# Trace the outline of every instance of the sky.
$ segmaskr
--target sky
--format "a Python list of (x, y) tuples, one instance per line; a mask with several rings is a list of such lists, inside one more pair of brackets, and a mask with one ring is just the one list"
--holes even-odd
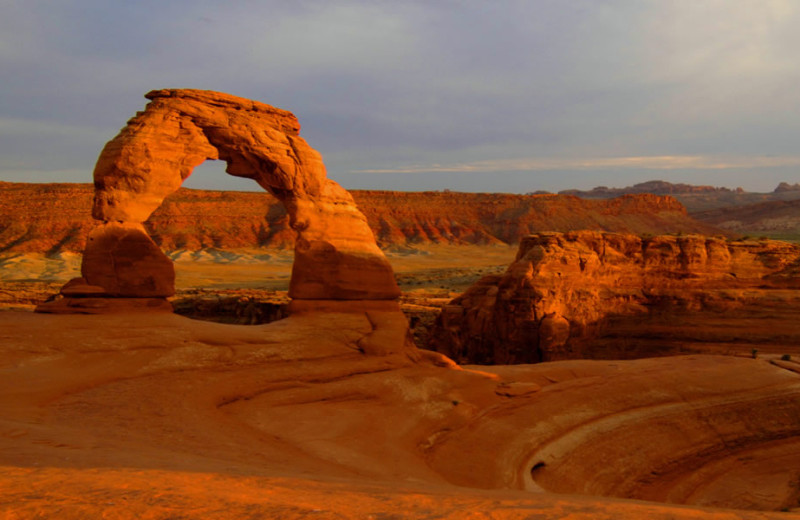
[[(147, 101), (142, 95), (158, 88), (196, 88), (227, 92), (293, 111), (302, 124), (301, 134), (323, 157), (330, 177), (349, 189), (488, 191), (522, 193), (602, 186), (620, 187), (655, 179), (767, 192), (781, 182), (800, 183), (800, 0), (296, 0), (230, 1), (202, 0), (0, 0), (0, 180), (19, 182), (89, 182), (99, 151)], [(214, 161), (199, 166), (184, 186), (213, 189), (260, 189), (251, 181), (224, 174), (224, 164)]]

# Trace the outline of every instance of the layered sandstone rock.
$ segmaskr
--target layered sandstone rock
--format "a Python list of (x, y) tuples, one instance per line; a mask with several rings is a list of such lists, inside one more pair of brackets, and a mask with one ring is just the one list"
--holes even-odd
[(89, 235), (82, 263), (82, 274), (88, 285), (102, 287), (106, 295), (114, 297), (168, 297), (174, 295), (174, 283), (175, 277), (173, 264), (148, 235), (140, 223), (128, 223), (106, 222), (93, 230)]
[[(716, 234), (716, 229), (690, 218), (683, 206), (670, 197), (650, 195), (631, 195), (616, 199), (583, 200), (573, 196), (439, 192), (351, 191), (358, 208), (363, 213), (381, 248), (439, 244), (517, 244), (522, 237), (541, 230), (564, 231), (583, 229), (639, 234), (686, 233)], [(143, 224), (147, 232), (161, 249), (168, 251), (183, 250), (258, 248), (293, 249), (295, 237), (286, 208), (279, 199), (267, 192), (232, 192), (180, 189), (167, 197)], [(94, 188), (87, 184), (29, 184), (0, 182), (0, 253), (44, 253), (52, 256), (67, 252), (83, 252), (87, 237), (96, 224), (91, 217)]]
[(328, 179), (320, 155), (299, 136), (299, 123), (291, 113), (258, 102), (210, 91), (172, 89), (153, 91), (145, 95), (151, 101), (143, 112), (139, 112), (101, 152), (94, 173), (95, 194), (92, 215), (103, 224), (91, 233), (82, 265), (82, 276), (89, 284), (101, 287), (112, 297), (166, 297), (174, 293), (172, 264), (147, 235), (142, 225), (170, 194), (176, 191), (197, 165), (208, 159), (225, 160), (228, 174), (252, 179), (279, 199), (286, 208), (291, 228), (296, 232), (295, 260), (289, 295), (294, 298), (316, 300), (393, 300), (400, 295), (391, 267), (376, 244), (372, 232), (348, 193), (336, 183)]
[[(574, 360), (523, 366), (499, 366), (459, 369), (426, 356), (413, 364), (407, 355), (365, 356), (360, 352), (380, 353), (397, 338), (383, 335), (403, 325), (379, 310), (331, 316), (305, 312), (268, 325), (249, 327), (200, 322), (169, 314), (90, 317), (0, 312), (0, 346), (3, 376), (0, 380), (0, 490), (0, 518), (292, 518), (384, 518), (601, 519), (798, 518), (786, 513), (698, 510), (698, 506), (775, 510), (797, 508), (800, 492), (797, 483), (800, 456), (800, 364), (727, 356), (692, 356), (609, 362)], [(684, 506), (615, 500), (609, 497), (667, 502)]]
[[(705, 222), (736, 233), (767, 234), (773, 237), (785, 237), (789, 239), (795, 239), (800, 231), (800, 200), (771, 200), (769, 201), (735, 207), (724, 207), (698, 212), (695, 216)], [(777, 193), (789, 194), (798, 192), (786, 190)]]
[(529, 195), (485, 193), (431, 192), (405, 193), (370, 191), (353, 192), (354, 198), (367, 217), (380, 245), (427, 243), (474, 244), (515, 244), (529, 234), (544, 230), (561, 232), (582, 229), (640, 234), (649, 233), (654, 234), (679, 232), (713, 234), (718, 232), (715, 228), (693, 220), (679, 202), (671, 197), (646, 194), (624, 196), (608, 200), (588, 200), (566, 195)]
[[(593, 357), (592, 348), (598, 334), (617, 333), (612, 327), (620, 325), (620, 317), (628, 317), (628, 322), (636, 322), (676, 309), (695, 311), (727, 305), (754, 289), (795, 287), (799, 286), (800, 246), (778, 241), (747, 241), (729, 242), (724, 239), (700, 236), (660, 236), (644, 239), (631, 235), (583, 231), (568, 233), (541, 233), (527, 237), (521, 242), (517, 257), (504, 274), (485, 277), (443, 309), (432, 336), (431, 347), (462, 362), (485, 363), (523, 363), (574, 357)], [(655, 354), (644, 350), (639, 357)]]

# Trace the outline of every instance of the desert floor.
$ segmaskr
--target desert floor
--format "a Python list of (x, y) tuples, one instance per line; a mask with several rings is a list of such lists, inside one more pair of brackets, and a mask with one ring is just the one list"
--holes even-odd
[[(445, 294), (461, 292), (484, 274), (502, 272), (513, 259), (517, 250), (517, 246), (473, 246), (427, 245), (413, 248), (397, 248), (386, 251), (402, 290), (413, 294), (414, 290), (437, 291)], [(167, 254), (175, 261), (177, 291), (203, 288), (213, 290), (238, 289), (255, 289), (284, 291), (288, 289), (293, 259), (292, 251), (251, 249), (232, 251), (203, 251), (199, 252), (173, 251)], [(35, 301), (57, 292), (59, 287), (69, 279), (80, 276), (81, 254), (63, 253), (49, 259), (39, 254), (10, 253), (0, 256), (0, 303), (8, 306), (14, 302), (30, 305)], [(25, 299), (26, 292), (31, 298)]]

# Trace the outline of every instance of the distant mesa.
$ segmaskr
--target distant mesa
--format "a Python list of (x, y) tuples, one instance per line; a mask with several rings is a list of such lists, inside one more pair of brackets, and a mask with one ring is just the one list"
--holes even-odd
[[(564, 231), (583, 229), (641, 234), (686, 233), (718, 234), (719, 228), (693, 219), (674, 197), (646, 194), (628, 195), (611, 199), (583, 199), (573, 196), (549, 194), (528, 195), (495, 193), (355, 191), (350, 192), (381, 248), (414, 247), (434, 244), (461, 245), (518, 244), (521, 238), (541, 230)], [(292, 228), (286, 207), (278, 198), (267, 192), (227, 192), (180, 188), (165, 199), (143, 224), (148, 235), (164, 251), (232, 250), (253, 248), (294, 249), (297, 232)], [(85, 251), (87, 237), (97, 224), (90, 216), (95, 189), (89, 184), (41, 184), (1, 183), (0, 188), (0, 253), (36, 253), (51, 256)]]
[(786, 182), (781, 182), (774, 190), (775, 193), (790, 192), (800, 192), (800, 183), (790, 184)]
[(653, 180), (622, 188), (609, 188), (605, 186), (599, 186), (587, 191), (583, 191), (575, 189), (561, 191), (558, 193), (586, 197), (600, 197), (605, 198), (619, 196), (625, 194), (639, 194), (646, 193), (662, 195), (687, 194), (730, 193), (742, 193), (745, 191), (740, 187), (733, 190), (725, 187), (717, 187), (706, 185), (692, 185), (681, 183), (676, 184), (659, 180)]
[(542, 230), (567, 231), (578, 229), (632, 233), (668, 233), (677, 231), (712, 234), (719, 233), (719, 229), (697, 221), (688, 215), (684, 206), (673, 197), (648, 194), (625, 195), (608, 200), (590, 200), (567, 195), (437, 192), (399, 193), (395, 192), (355, 191), (353, 196), (373, 228), (380, 245), (427, 243), (464, 244), (518, 244), (523, 237)]
[(97, 312), (103, 305), (97, 297), (132, 299), (138, 306), (160, 308), (174, 292), (174, 270), (171, 262), (150, 237), (143, 224), (170, 194), (174, 193), (197, 165), (207, 160), (225, 160), (228, 174), (252, 179), (280, 200), (286, 209), (291, 229), (295, 232), (295, 258), (290, 286), (290, 297), (300, 301), (339, 300), (394, 301), (400, 296), (391, 267), (376, 243), (363, 214), (356, 207), (349, 193), (327, 177), (321, 156), (299, 136), (300, 126), (294, 114), (265, 104), (217, 92), (183, 89), (149, 91), (146, 97), (151, 100), (102, 150), (94, 171), (94, 198), (92, 216), (100, 223), (89, 233), (81, 268), (82, 278), (65, 286), (67, 301), (39, 307), (40, 312)]
[[(762, 235), (791, 239), (800, 235), (800, 217), (791, 207), (800, 196), (787, 182), (771, 193), (753, 193), (721, 188), (674, 185), (660, 180), (620, 189), (599, 187), (587, 192), (568, 190), (559, 195), (538, 192), (524, 195), (499, 193), (355, 191), (350, 192), (381, 248), (434, 244), (518, 244), (522, 237), (543, 230), (564, 232), (579, 229), (640, 234), (693, 233), (712, 235), (723, 233)], [(293, 249), (297, 233), (292, 227), (287, 209), (279, 198), (267, 192), (223, 192), (180, 188), (166, 197), (163, 202), (143, 223), (146, 232), (161, 249), (167, 251), (197, 251), (210, 248), (225, 250), (241, 248)], [(0, 182), (0, 253), (43, 253), (51, 257), (66, 252), (84, 252), (86, 238), (96, 225), (90, 215), (95, 189), (87, 184), (29, 184)], [(623, 195), (622, 191), (645, 191)], [(659, 195), (648, 191), (670, 191)]]
[(570, 190), (560, 191), (561, 195), (572, 195), (588, 199), (606, 199), (629, 194), (643, 194), (647, 193), (673, 197), (684, 205), (689, 214), (698, 220), (705, 221), (705, 212), (726, 208), (734, 208), (766, 202), (773, 202), (795, 200), (800, 198), (800, 184), (780, 183), (775, 190), (765, 193), (748, 192), (740, 187), (733, 189), (725, 187), (718, 187), (703, 185), (698, 186), (680, 183), (676, 184), (664, 181), (654, 180), (622, 188), (611, 188), (604, 186), (599, 186), (591, 190)]
[[(741, 206), (717, 208), (695, 213), (696, 218), (706, 223), (732, 232), (757, 236), (768, 236), (797, 241), (800, 237), (800, 199), (792, 200), (772, 200)], [(783, 195), (800, 194), (800, 193), (788, 190), (779, 193)]]

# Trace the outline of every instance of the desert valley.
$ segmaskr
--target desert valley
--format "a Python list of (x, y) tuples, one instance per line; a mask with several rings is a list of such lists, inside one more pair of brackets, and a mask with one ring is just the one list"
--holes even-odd
[[(216, 518), (733, 519), (800, 518), (800, 234), (800, 187), (783, 183), (771, 194), (655, 181), (624, 188), (531, 194), (347, 191), (328, 178), (321, 157), (302, 137), (294, 114), (262, 103), (212, 91), (167, 89), (148, 92), (149, 103), (101, 151), (91, 184), (35, 184), (0, 182), (0, 513), (3, 518)], [(265, 192), (226, 192), (180, 188), (196, 166), (207, 160), (225, 161), (228, 174), (254, 180)]]

